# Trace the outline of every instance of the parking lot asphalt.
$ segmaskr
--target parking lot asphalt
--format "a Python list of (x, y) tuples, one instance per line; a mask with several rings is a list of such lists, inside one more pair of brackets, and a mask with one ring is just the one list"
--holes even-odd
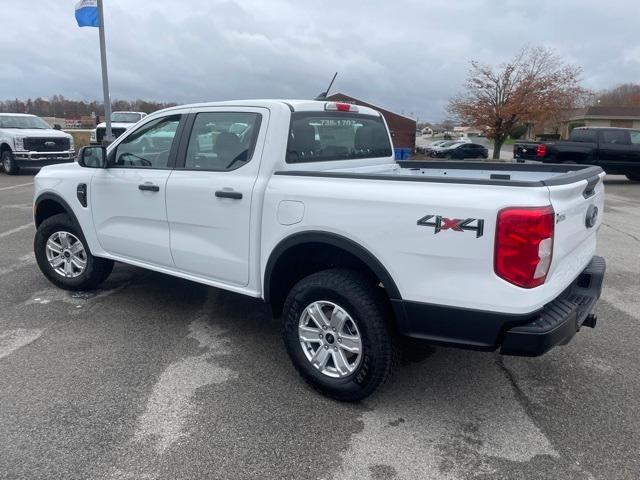
[(407, 356), (392, 381), (374, 396), (359, 404), (342, 404), (323, 398), (306, 386), (293, 369), (282, 344), (278, 322), (272, 319), (268, 308), (259, 301), (121, 264), (98, 292), (68, 293), (53, 287), (39, 272), (32, 253), (33, 229), (31, 218), (33, 172), (11, 177), (0, 173), (0, 479), (202, 479), (636, 479), (640, 476), (640, 186), (618, 176), (607, 177), (605, 219), (599, 235), (599, 253), (607, 259), (608, 269), (596, 329), (585, 328), (567, 345), (538, 358), (501, 357), (497, 354), (431, 347), (414, 342), (405, 346)]

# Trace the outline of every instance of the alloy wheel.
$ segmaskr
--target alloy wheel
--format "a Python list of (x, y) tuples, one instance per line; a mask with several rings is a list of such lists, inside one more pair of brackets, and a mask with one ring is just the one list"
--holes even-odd
[(300, 345), (307, 359), (312, 365), (316, 369), (324, 375), (334, 378), (342, 378), (352, 374), (360, 365), (363, 355), (363, 344), (361, 334), (355, 321), (343, 308), (333, 302), (325, 301), (315, 301), (306, 307), (300, 317), (298, 331)]
[(47, 260), (54, 271), (60, 275), (67, 278), (74, 278), (79, 276), (85, 271), (87, 263), (87, 253), (83, 244), (75, 235), (65, 231), (60, 231), (52, 234), (47, 241), (45, 249)]

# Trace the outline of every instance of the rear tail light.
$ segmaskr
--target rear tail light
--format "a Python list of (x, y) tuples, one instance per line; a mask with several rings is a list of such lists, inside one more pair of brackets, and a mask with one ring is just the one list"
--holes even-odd
[(355, 105), (347, 103), (327, 102), (325, 105), (325, 110), (328, 111), (353, 112), (358, 112), (358, 107)]
[(546, 145), (542, 144), (539, 144), (536, 149), (536, 157), (541, 157), (539, 158), (545, 157), (547, 152), (547, 148)]
[(513, 208), (507, 208), (500, 211), (497, 218), (494, 266), (495, 274), (507, 281), (522, 288), (534, 288), (544, 283), (552, 261), (555, 215), (552, 206), (529, 208), (525, 207)]

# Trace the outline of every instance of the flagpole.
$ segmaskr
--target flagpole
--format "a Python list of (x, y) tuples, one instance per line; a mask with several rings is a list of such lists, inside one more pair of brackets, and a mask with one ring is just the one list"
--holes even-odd
[(113, 141), (111, 122), (111, 107), (109, 91), (107, 67), (106, 51), (105, 40), (104, 21), (103, 4), (102, 0), (97, 0), (99, 19), (99, 33), (101, 57), (102, 77), (104, 101), (104, 105), (106, 126), (106, 134), (104, 138), (108, 144)]

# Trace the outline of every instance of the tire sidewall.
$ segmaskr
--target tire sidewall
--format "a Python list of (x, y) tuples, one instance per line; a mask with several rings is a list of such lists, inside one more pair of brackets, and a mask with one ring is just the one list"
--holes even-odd
[[(297, 285), (292, 291), (285, 305), (284, 316), (284, 335), (286, 347), (296, 367), (304, 377), (324, 390), (330, 391), (332, 396), (339, 399), (347, 400), (356, 393), (365, 396), (376, 388), (378, 383), (370, 387), (371, 379), (379, 375), (385, 375), (386, 366), (380, 364), (379, 358), (389, 339), (375, 333), (375, 329), (364, 319), (371, 318), (374, 314), (382, 318), (382, 311), (372, 309), (371, 305), (359, 301), (358, 297), (350, 298), (333, 289), (322, 285), (306, 285), (303, 290)], [(328, 377), (312, 366), (303, 351), (299, 341), (298, 328), (300, 318), (305, 308), (313, 302), (323, 300), (337, 304), (347, 312), (355, 322), (359, 330), (363, 346), (363, 356), (358, 366), (354, 372), (346, 377), (336, 378)]]
[[(54, 284), (62, 288), (72, 290), (81, 290), (93, 287), (93, 274), (95, 267), (96, 259), (91, 253), (81, 229), (75, 226), (71, 220), (67, 215), (61, 214), (48, 218), (38, 227), (34, 241), (34, 250), (37, 262), (41, 271)], [(87, 263), (85, 269), (81, 275), (73, 278), (64, 277), (57, 273), (49, 263), (46, 256), (46, 243), (52, 234), (61, 231), (65, 231), (71, 233), (81, 241), (87, 255)]]
[[(1, 159), (2, 161), (2, 167), (6, 174), (11, 175), (17, 173), (17, 168), (15, 163), (15, 159), (12, 152), (7, 149), (2, 155)], [(9, 163), (9, 168), (7, 168), (7, 160)]]

